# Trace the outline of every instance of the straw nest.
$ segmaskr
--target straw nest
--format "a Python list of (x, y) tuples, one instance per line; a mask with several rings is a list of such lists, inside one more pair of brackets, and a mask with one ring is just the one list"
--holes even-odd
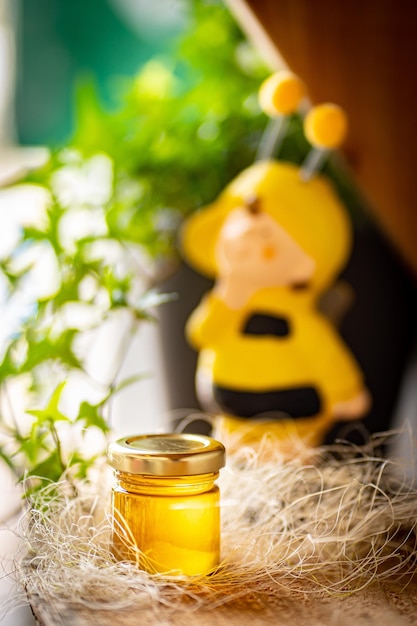
[(404, 480), (397, 464), (377, 453), (382, 438), (375, 438), (371, 443), (362, 447), (341, 444), (312, 451), (309, 461), (297, 459), (286, 461), (278, 456), (263, 461), (253, 449), (245, 447), (230, 455), (220, 478), (222, 517), (222, 564), (211, 575), (184, 579), (176, 576), (150, 575), (130, 563), (116, 561), (110, 552), (109, 543), (112, 520), (109, 507), (112, 476), (104, 461), (95, 468), (88, 481), (78, 484), (75, 498), (66, 480), (43, 489), (21, 522), (22, 557), (15, 568), (21, 589), (51, 601), (57, 599), (99, 608), (117, 610), (135, 605), (139, 607), (157, 605), (194, 608), (204, 606), (212, 607), (259, 594), (352, 593), (370, 584), (393, 576), (407, 584), (416, 568), (417, 545), (416, 536), (417, 491)]

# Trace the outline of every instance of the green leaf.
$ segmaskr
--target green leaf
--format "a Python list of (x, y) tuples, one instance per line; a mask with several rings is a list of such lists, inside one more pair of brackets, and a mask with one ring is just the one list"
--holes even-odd
[(53, 449), (49, 455), (40, 462), (32, 467), (26, 474), (28, 477), (37, 477), (55, 482), (59, 481), (65, 469), (62, 464), (58, 449)]
[(75, 451), (71, 456), (68, 463), (68, 467), (72, 467), (71, 475), (81, 480), (87, 478), (88, 474), (88, 470), (92, 467), (97, 459), (101, 455), (96, 455), (92, 457), (86, 458), (82, 456)]
[(106, 112), (101, 104), (95, 80), (91, 75), (85, 74), (77, 79), (75, 94), (76, 103), (75, 110), (75, 131), (73, 140), (74, 144), (81, 148), (84, 154), (90, 155), (100, 151), (112, 153), (113, 144), (117, 142), (117, 137), (114, 141), (112, 131), (115, 125), (111, 123), (111, 117)]
[(109, 432), (110, 428), (101, 413), (104, 402), (108, 399), (108, 395), (105, 400), (97, 405), (93, 405), (85, 401), (81, 403), (78, 416), (75, 421), (83, 421), (86, 427), (96, 427), (100, 429), (103, 433)]
[(26, 410), (27, 413), (37, 418), (37, 424), (40, 425), (49, 422), (65, 421), (67, 422), (72, 421), (60, 411), (58, 407), (63, 390), (66, 384), (66, 380), (57, 385), (51, 396), (47, 405), (44, 409), (36, 410)]
[(9, 376), (15, 375), (19, 372), (19, 368), (17, 367), (13, 358), (13, 350), (15, 346), (15, 342), (12, 342), (8, 347), (6, 351), (2, 362), (0, 365), (0, 383), (5, 381)]
[(46, 440), (51, 432), (45, 428), (40, 428), (38, 424), (34, 423), (28, 436), (26, 437), (19, 437), (20, 444), (16, 452), (15, 456), (22, 454), (24, 457), (26, 466), (28, 465), (31, 467), (38, 462), (38, 460), (43, 454), (49, 450)]
[(34, 327), (28, 327), (26, 334), (28, 349), (26, 358), (18, 370), (22, 373), (32, 372), (37, 366), (50, 360), (55, 360), (74, 368), (78, 369), (82, 369), (82, 364), (73, 351), (72, 345), (75, 336), (80, 332), (75, 329), (69, 329), (64, 331), (54, 338), (48, 335), (43, 335)]
[(12, 458), (6, 451), (5, 453), (4, 447), (0, 446), (0, 458), (9, 468), (13, 473), (17, 475), (18, 473), (17, 465), (13, 462)]
[(113, 395), (121, 391), (131, 385), (147, 377), (147, 375), (143, 374), (137, 374), (124, 379), (114, 387), (112, 391), (112, 395)]
[(147, 309), (155, 307), (165, 303), (174, 301), (178, 299), (178, 294), (174, 292), (170, 293), (160, 293), (157, 289), (152, 289), (148, 291), (135, 302), (135, 310), (141, 310), (146, 311)]

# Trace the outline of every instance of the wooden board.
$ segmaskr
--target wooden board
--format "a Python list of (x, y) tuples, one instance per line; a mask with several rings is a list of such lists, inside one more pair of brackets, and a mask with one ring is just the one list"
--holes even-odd
[(245, 626), (263, 625), (288, 626), (408, 626), (417, 624), (417, 584), (410, 584), (405, 590), (397, 584), (370, 586), (362, 591), (343, 596), (326, 596), (318, 598), (308, 594), (302, 598), (294, 597), (284, 593), (282, 597), (275, 593), (267, 598), (248, 597), (246, 600), (208, 610), (202, 608), (195, 611), (172, 609), (158, 605), (148, 608), (137, 607), (115, 612), (88, 608), (83, 606), (54, 599), (52, 603), (28, 593), (34, 614), (42, 626), (135, 626), (139, 623), (143, 626), (230, 626), (234, 625)]

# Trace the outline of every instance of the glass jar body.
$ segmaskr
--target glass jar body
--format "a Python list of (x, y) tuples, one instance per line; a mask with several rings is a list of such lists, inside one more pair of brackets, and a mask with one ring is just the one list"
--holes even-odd
[(116, 472), (117, 482), (112, 491), (113, 523), (112, 548), (117, 559), (136, 562), (140, 568), (152, 573), (169, 573), (179, 575), (198, 575), (207, 574), (218, 565), (220, 558), (220, 523), (219, 488), (213, 483), (219, 474), (206, 474), (194, 476), (168, 477), (145, 476)]

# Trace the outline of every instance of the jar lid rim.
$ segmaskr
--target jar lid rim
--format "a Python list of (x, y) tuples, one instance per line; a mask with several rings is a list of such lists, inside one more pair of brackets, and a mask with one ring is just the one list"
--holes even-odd
[(181, 476), (216, 473), (225, 465), (225, 448), (220, 442), (210, 437), (203, 435), (184, 433), (168, 433), (163, 434), (133, 435), (121, 438), (109, 444), (107, 452), (109, 464), (116, 470), (133, 474), (161, 476)]

